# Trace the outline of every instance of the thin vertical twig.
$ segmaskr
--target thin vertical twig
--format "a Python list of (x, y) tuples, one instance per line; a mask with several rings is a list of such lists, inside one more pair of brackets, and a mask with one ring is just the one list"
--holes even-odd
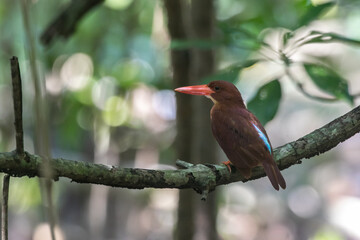
[(2, 208), (1, 223), (2, 221), (1, 230), (1, 239), (4, 240), (8, 240), (8, 197), (9, 189), (10, 175), (8, 174), (6, 174), (3, 179), (3, 189), (2, 204)]
[[(24, 157), (24, 141), (23, 132), (22, 109), (22, 89), (20, 69), (17, 57), (13, 56), (10, 60), (11, 72), (12, 83), (13, 93), (13, 100), (14, 114), (15, 122), (14, 120), (15, 129), (16, 149), (17, 155), (18, 153), (20, 157)], [(10, 179), (10, 175), (6, 174), (3, 179), (3, 187), (2, 208), (2, 212), (1, 221), (2, 219), (1, 234), (2, 238), (0, 239), (7, 240), (8, 238), (8, 200)]]
[(11, 69), (12, 82), (13, 94), (13, 103), (15, 119), (14, 123), (15, 127), (16, 137), (16, 150), (18, 154), (23, 155), (24, 153), (24, 145), (23, 130), (22, 109), (22, 87), (20, 70), (18, 60), (18, 58), (14, 56), (10, 59)]

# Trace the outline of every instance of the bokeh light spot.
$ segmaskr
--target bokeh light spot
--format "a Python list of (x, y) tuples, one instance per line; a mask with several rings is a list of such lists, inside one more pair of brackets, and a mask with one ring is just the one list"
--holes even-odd
[(227, 203), (232, 210), (235, 211), (246, 212), (251, 211), (255, 207), (257, 202), (255, 194), (253, 190), (249, 188), (243, 186), (237, 185), (233, 185), (235, 186), (231, 186), (226, 189), (227, 193), (226, 192), (227, 199)]
[(298, 216), (304, 218), (309, 218), (315, 216), (319, 210), (321, 205), (321, 200), (317, 191), (313, 188), (309, 186), (302, 186), (293, 190), (290, 194), (288, 201), (289, 208)]
[(94, 117), (92, 111), (89, 109), (83, 108), (79, 110), (76, 117), (77, 122), (80, 127), (86, 130), (92, 130), (93, 128)]
[(83, 88), (81, 90), (74, 92), (74, 95), (78, 101), (85, 105), (91, 105), (93, 104), (92, 97), (92, 92), (95, 81), (91, 79), (90, 79), (89, 83)]
[[(50, 225), (47, 223), (41, 223), (35, 228), (32, 240), (43, 240), (52, 239), (50, 229)], [(59, 240), (63, 240), (66, 239), (62, 230), (57, 226), (55, 226), (54, 229), (55, 239)]]
[(133, 59), (120, 62), (114, 67), (112, 74), (114, 76), (118, 79), (119, 82), (121, 87), (126, 88), (131, 87), (140, 82), (151, 82), (154, 78), (154, 71), (150, 64), (143, 60), (136, 58), (137, 59)]
[(93, 63), (91, 59), (88, 55), (81, 53), (76, 53), (67, 59), (63, 65), (60, 71), (60, 75), (61, 79), (64, 83), (64, 84), (68, 89), (73, 91), (77, 91), (85, 87), (88, 83), (93, 73)]
[(348, 234), (354, 237), (354, 239), (360, 239), (359, 217), (360, 215), (360, 199), (356, 197), (345, 196), (347, 197), (342, 197), (338, 200), (330, 207), (329, 214), (330, 221), (336, 226), (344, 231)]
[(161, 117), (166, 120), (174, 120), (176, 116), (176, 110), (175, 95), (174, 91), (168, 90), (162, 90), (154, 93), (152, 100), (153, 108), (157, 114)]
[(129, 107), (126, 101), (120, 97), (116, 96), (111, 96), (107, 101), (105, 107), (105, 109), (102, 114), (104, 122), (110, 126), (114, 126), (112, 127), (123, 125), (129, 117), (129, 111), (130, 113)]
[(100, 80), (95, 83), (92, 89), (92, 100), (96, 107), (100, 109), (104, 109), (107, 101), (109, 97), (115, 95), (116, 84), (116, 80), (112, 77), (107, 76), (100, 79)]
[(105, 6), (106, 6), (113, 9), (117, 10), (121, 10), (127, 8), (132, 2), (132, 0), (105, 0)]
[(343, 240), (344, 238), (337, 232), (333, 229), (325, 228), (324, 229), (320, 229), (315, 235), (312, 239), (311, 237), (310, 240)]

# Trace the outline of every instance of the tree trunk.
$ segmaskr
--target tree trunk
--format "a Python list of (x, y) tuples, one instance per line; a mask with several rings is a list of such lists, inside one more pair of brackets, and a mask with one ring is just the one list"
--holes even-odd
[[(191, 152), (193, 140), (192, 133), (192, 121), (193, 109), (192, 105), (193, 97), (177, 94), (177, 135), (176, 142), (177, 158), (189, 161), (192, 159)], [(179, 192), (178, 213), (178, 219), (175, 234), (175, 239), (180, 240), (189, 240), (193, 239), (194, 231), (194, 222), (195, 218), (194, 211), (194, 202), (195, 194), (193, 190), (182, 190)], [(167, 13), (168, 21), (168, 28), (169, 34), (172, 40), (186, 40), (188, 36), (184, 14), (186, 14), (188, 7), (186, 1), (180, 0), (164, 0), (164, 6)], [(189, 49), (181, 50), (177, 50), (171, 49), (171, 61), (172, 65), (174, 86), (177, 87), (188, 85), (190, 85), (190, 68), (191, 58)]]
[[(210, 126), (209, 113), (211, 106), (211, 102), (204, 98), (178, 94), (177, 97), (177, 152), (178, 158), (188, 161), (195, 162), (216, 162), (216, 144), (212, 135)], [(191, 10), (185, 1), (173, 0), (165, 0), (164, 3), (168, 18), (168, 27), (170, 36), (172, 40), (185, 40), (191, 38), (196, 39), (209, 40), (213, 38), (214, 18), (214, 9), (212, 1), (202, 0), (191, 2)], [(176, 240), (190, 240), (194, 238), (195, 227), (198, 230), (196, 236), (201, 239), (217, 239), (216, 224), (216, 194), (212, 193), (209, 197), (206, 203), (195, 201), (200, 198), (191, 190), (181, 190), (179, 195), (178, 219), (175, 236)], [(214, 55), (212, 49), (173, 50), (171, 52), (171, 58), (173, 70), (173, 76), (175, 87), (190, 85), (200, 83), (202, 78), (210, 74), (214, 71)], [(195, 209), (200, 209), (196, 215)], [(195, 219), (197, 220), (198, 226), (195, 225)], [(190, 12), (189, 16), (185, 15)]]
[[(195, 105), (196, 109), (195, 113), (194, 130), (194, 139), (193, 154), (195, 158), (202, 163), (217, 163), (217, 145), (211, 132), (210, 119), (210, 110), (213, 104), (210, 100), (203, 97), (197, 97), (195, 100)], [(191, 1), (191, 22), (192, 30), (191, 34), (192, 38), (207, 41), (213, 40), (214, 30), (214, 22), (215, 18), (213, 1), (203, 0)], [(217, 190), (208, 196), (207, 201), (198, 203), (197, 223), (198, 225), (197, 239), (216, 240), (218, 239), (216, 228), (217, 206), (216, 202)], [(197, 84), (202, 84), (202, 79), (214, 72), (215, 64), (214, 53), (213, 49), (205, 49), (195, 48), (192, 52), (192, 61), (191, 76)]]

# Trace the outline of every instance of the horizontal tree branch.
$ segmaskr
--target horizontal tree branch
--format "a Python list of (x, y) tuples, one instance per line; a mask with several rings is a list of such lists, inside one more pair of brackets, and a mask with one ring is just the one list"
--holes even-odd
[[(50, 159), (50, 163), (54, 173), (54, 180), (64, 177), (68, 178), (75, 182), (84, 183), (100, 184), (110, 186), (134, 189), (153, 188), (192, 188), (202, 194), (205, 199), (208, 192), (214, 190), (216, 186), (227, 184), (238, 181), (245, 181), (257, 179), (266, 175), (261, 167), (254, 168), (251, 179), (246, 180), (235, 169), (230, 173), (225, 165), (203, 164), (197, 164), (195, 165), (178, 160), (177, 165), (184, 169), (174, 170), (159, 170), (128, 168), (122, 168), (86, 162), (69, 160), (60, 158)], [(301, 162), (301, 159), (308, 158), (318, 155), (331, 149), (360, 131), (360, 106), (320, 128), (297, 140), (279, 147), (274, 150), (274, 155), (280, 169), (282, 170)], [(26, 153), (25, 158), (13, 151), (14, 152), (0, 153), (0, 171), (15, 177), (29, 176), (27, 177), (42, 177), (41, 168), (43, 159), (39, 156)]]

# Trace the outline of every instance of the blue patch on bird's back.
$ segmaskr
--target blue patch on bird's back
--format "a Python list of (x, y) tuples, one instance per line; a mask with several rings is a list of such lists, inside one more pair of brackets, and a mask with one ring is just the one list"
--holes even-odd
[(260, 138), (262, 139), (270, 153), (271, 153), (271, 147), (269, 142), (265, 134), (253, 123), (252, 124), (255, 128), (258, 133)]

